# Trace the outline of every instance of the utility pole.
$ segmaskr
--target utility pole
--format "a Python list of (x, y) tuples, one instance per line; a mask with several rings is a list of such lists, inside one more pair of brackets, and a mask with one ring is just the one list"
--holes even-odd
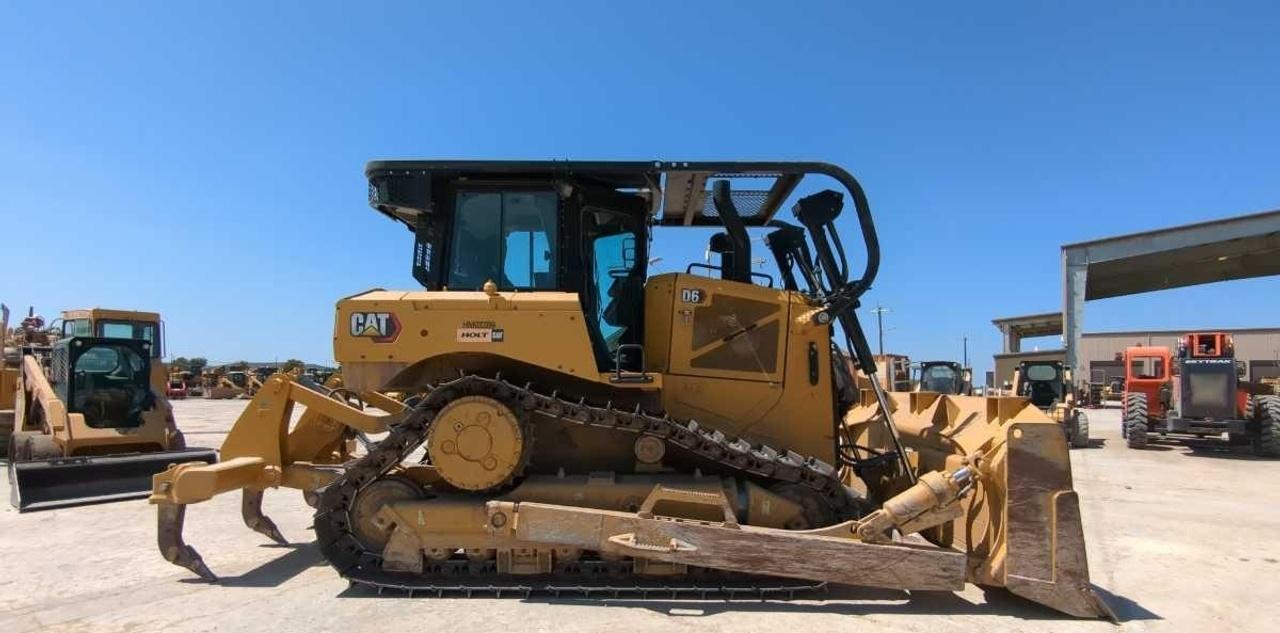
[(963, 337), (963, 367), (968, 367), (969, 365), (967, 357), (967, 335)]
[(884, 341), (883, 314), (892, 311), (889, 309), (881, 306), (877, 303), (877, 307), (872, 312), (876, 314), (877, 318), (878, 339), (879, 349), (879, 355), (884, 356)]

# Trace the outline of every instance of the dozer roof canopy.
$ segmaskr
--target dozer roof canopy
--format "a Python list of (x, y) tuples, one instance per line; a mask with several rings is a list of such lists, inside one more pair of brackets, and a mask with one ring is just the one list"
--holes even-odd
[(660, 226), (718, 226), (722, 224), (713, 204), (710, 183), (713, 179), (748, 179), (752, 181), (735, 187), (732, 197), (745, 226), (766, 226), (802, 179), (811, 173), (831, 176), (860, 197), (861, 190), (849, 172), (828, 163), (805, 162), (554, 161), (384, 160), (367, 163), (365, 171), (369, 184), (369, 203), (378, 211), (413, 228), (418, 214), (432, 212), (432, 191), (452, 183), (485, 184), (510, 184), (529, 182), (589, 183), (643, 195), (649, 200), (651, 213)]

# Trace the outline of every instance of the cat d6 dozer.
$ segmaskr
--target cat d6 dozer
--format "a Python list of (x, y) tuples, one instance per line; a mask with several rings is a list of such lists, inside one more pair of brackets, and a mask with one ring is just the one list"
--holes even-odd
[[(1065, 440), (1057, 424), (1023, 398), (983, 398), (926, 393), (887, 393), (855, 311), (879, 268), (879, 244), (864, 191), (847, 171), (826, 163), (389, 161), (368, 164), (370, 204), (414, 233), (412, 274), (426, 291), (371, 290), (337, 302), (333, 349), (349, 392), (336, 398), (290, 375), (272, 376), (251, 402), (223, 444), (221, 464), (179, 464), (154, 479), (161, 552), (167, 559), (211, 580), (216, 578), (181, 534), (187, 505), (240, 489), (245, 523), (273, 539), (283, 538), (260, 509), (263, 489), (282, 486), (303, 489), (316, 504), (314, 530), (321, 554), (354, 585), (408, 593), (739, 595), (784, 596), (834, 583), (912, 590), (959, 590), (967, 581), (1002, 588), (1077, 617), (1110, 614), (1089, 583), (1080, 513)], [(715, 228), (708, 244), (718, 264), (651, 276), (647, 268), (655, 229)], [(852, 268), (836, 226), (848, 196), (865, 253), (861, 274)], [(752, 232), (760, 232), (777, 266), (777, 278), (752, 271)], [(352, 437), (368, 441), (348, 462), (334, 452)], [(797, 193), (810, 175), (842, 187)], [(307, 406), (310, 423), (288, 426), (293, 405)], [(390, 391), (409, 394), (402, 407), (378, 399)], [(792, 199), (796, 225), (774, 217)], [(869, 374), (861, 391), (853, 372)]]
[(11, 503), (21, 511), (45, 509), (88, 503), (147, 497), (152, 476), (178, 462), (216, 462), (216, 451), (205, 448), (187, 448), (165, 395), (168, 372), (161, 362), (161, 321), (156, 313), (96, 309), (63, 311), (61, 330), (44, 328), (44, 320), (32, 313), (6, 342), (6, 372), (13, 374), (12, 401), (13, 428), (7, 445)]

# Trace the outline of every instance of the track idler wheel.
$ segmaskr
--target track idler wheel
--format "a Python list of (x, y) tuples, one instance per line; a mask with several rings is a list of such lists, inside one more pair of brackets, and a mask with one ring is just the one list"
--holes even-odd
[(404, 501), (418, 500), (425, 497), (422, 487), (409, 478), (393, 475), (376, 480), (360, 490), (353, 502), (350, 510), (352, 534), (367, 550), (374, 552), (383, 552), (395, 526), (383, 525), (378, 517), (378, 513), (384, 506)]
[(522, 473), (528, 461), (530, 452), (530, 430), (523, 417), (502, 401), (486, 396), (461, 397), (449, 403), (440, 411), (427, 436), (427, 454), (430, 462), (441, 477), (453, 487), (470, 492), (494, 491), (507, 485)]

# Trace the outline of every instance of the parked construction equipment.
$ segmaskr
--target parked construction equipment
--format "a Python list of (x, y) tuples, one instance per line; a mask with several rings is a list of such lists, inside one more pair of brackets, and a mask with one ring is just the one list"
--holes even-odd
[[(182, 464), (156, 476), (151, 501), (158, 505), (159, 545), (165, 558), (211, 580), (216, 578), (182, 537), (186, 505), (240, 489), (245, 523), (276, 541), (283, 536), (261, 512), (262, 490), (283, 485), (316, 494), (315, 534), (324, 559), (353, 584), (413, 593), (620, 593), (786, 595), (830, 582), (916, 590), (956, 590), (967, 581), (1000, 587), (1072, 615), (1093, 617), (1110, 614), (1089, 585), (1082, 528), (1066, 443), (1057, 423), (1023, 400), (886, 391), (855, 311), (879, 268), (879, 245), (866, 198), (851, 174), (824, 163), (509, 162), (391, 161), (367, 166), (371, 206), (414, 232), (413, 274), (427, 291), (372, 290), (338, 301), (333, 349), (349, 391), (333, 394), (287, 374), (272, 375), (231, 430), (217, 465)], [(652, 227), (720, 227), (709, 249), (720, 255), (715, 278), (684, 273), (647, 274)], [(750, 231), (760, 231), (779, 268), (781, 288), (753, 284)], [(849, 196), (866, 257), (860, 275), (852, 268), (835, 225)], [(774, 218), (805, 176), (826, 176), (844, 187), (803, 196), (791, 207), (800, 227)], [(340, 468), (342, 445), (375, 432), (387, 434)], [(297, 403), (312, 417), (289, 430), (289, 411)], [(869, 377), (860, 391), (845, 354)], [(385, 392), (412, 393), (402, 410)], [(730, 181), (763, 185), (736, 191)]]
[(923, 391), (953, 395), (972, 395), (972, 369), (953, 361), (922, 361), (918, 367), (918, 377), (915, 382), (915, 391)]
[(5, 339), (6, 373), (13, 375), (12, 408), (13, 427), (8, 446), (11, 503), (21, 511), (147, 496), (153, 475), (176, 463), (217, 461), (213, 449), (187, 449), (164, 394), (168, 375), (160, 360), (162, 340), (159, 314), (97, 309), (63, 312), (61, 331), (46, 329), (43, 320), (31, 313), (11, 342)]
[(170, 371), (166, 389), (166, 396), (169, 400), (184, 399), (192, 394), (190, 385), (192, 374), (186, 371)]
[(228, 371), (224, 368), (205, 369), (201, 377), (203, 395), (207, 399), (232, 399), (240, 397), (245, 393), (248, 385), (248, 374), (244, 371)]
[(1123, 410), (1125, 435), (1129, 448), (1143, 448), (1148, 445), (1150, 433), (1173, 437), (1205, 437), (1227, 435), (1232, 444), (1251, 446), (1256, 454), (1280, 458), (1280, 396), (1251, 394), (1248, 387), (1239, 380), (1244, 369), (1235, 360), (1234, 343), (1230, 334), (1219, 332), (1186, 333), (1179, 342), (1175, 359), (1166, 347), (1129, 347), (1124, 354), (1126, 377)]
[(1077, 406), (1073, 386), (1072, 371), (1059, 361), (1041, 360), (1022, 361), (1015, 370), (1013, 380), (1013, 395), (1027, 398), (1034, 405), (1062, 425), (1068, 441), (1073, 448), (1085, 448), (1089, 446), (1089, 423), (1087, 415)]

